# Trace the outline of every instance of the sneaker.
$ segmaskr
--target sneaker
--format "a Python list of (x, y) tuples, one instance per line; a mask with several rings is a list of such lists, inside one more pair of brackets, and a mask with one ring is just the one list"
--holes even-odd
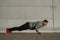
[(8, 36), (11, 32), (7, 27), (6, 32), (6, 33)]

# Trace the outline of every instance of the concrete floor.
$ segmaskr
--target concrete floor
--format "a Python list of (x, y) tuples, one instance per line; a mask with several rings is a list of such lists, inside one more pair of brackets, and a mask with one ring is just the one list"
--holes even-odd
[(60, 33), (44, 33), (40, 34), (32, 33), (13, 33), (9, 35), (3, 34), (5, 33), (0, 33), (0, 40), (60, 40)]

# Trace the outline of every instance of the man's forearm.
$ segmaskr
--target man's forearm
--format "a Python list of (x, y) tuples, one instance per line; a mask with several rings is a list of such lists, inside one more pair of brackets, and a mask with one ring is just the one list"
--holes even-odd
[(38, 29), (35, 29), (37, 33), (39, 33)]

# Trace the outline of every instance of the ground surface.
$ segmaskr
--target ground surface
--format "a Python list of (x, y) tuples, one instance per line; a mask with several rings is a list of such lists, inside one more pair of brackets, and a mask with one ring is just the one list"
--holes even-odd
[(5, 33), (0, 33), (0, 40), (60, 40), (60, 33), (43, 33), (40, 35), (41, 34), (31, 33), (13, 33), (9, 35), (3, 34)]

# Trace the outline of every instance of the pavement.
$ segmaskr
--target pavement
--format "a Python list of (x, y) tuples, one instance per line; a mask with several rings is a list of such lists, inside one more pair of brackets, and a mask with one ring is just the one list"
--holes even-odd
[(60, 33), (44, 33), (40, 34), (34, 33), (13, 33), (9, 35), (7, 35), (4, 33), (0, 33), (0, 40), (60, 40)]

